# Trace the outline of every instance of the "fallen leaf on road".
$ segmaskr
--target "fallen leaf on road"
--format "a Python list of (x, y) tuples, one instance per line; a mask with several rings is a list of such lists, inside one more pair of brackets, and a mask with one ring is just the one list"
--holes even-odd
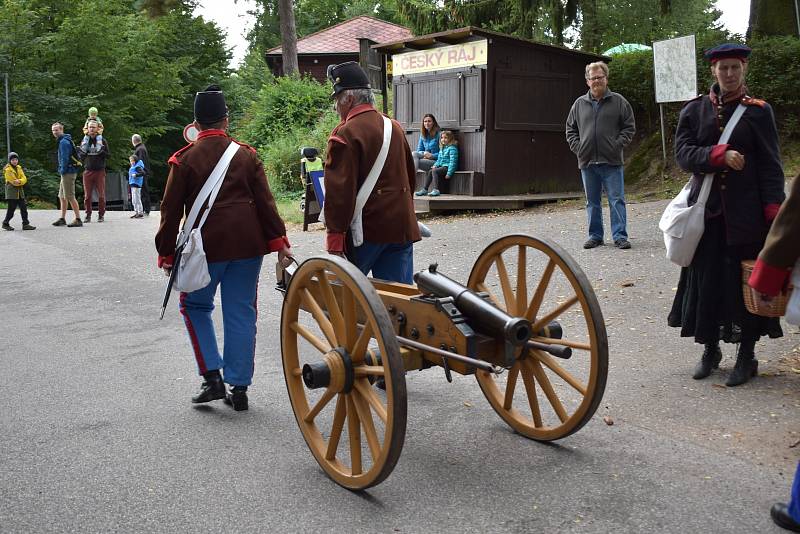
[(628, 280), (624, 280), (626, 281), (622, 281), (620, 284), (621, 287), (630, 287), (634, 286), (634, 281)]
[(799, 440), (794, 443), (790, 445), (789, 444), (789, 448), (794, 448), (800, 445), (800, 440)]
[(609, 416), (604, 416), (603, 419), (604, 423), (609, 426), (615, 425), (614, 424), (614, 420)]
[(721, 384), (712, 384), (712, 387), (717, 388), (723, 389), (727, 389), (725, 385)]
[(468, 402), (464, 401), (466, 402), (463, 402), (463, 405), (466, 407), (472, 407), (472, 404)]

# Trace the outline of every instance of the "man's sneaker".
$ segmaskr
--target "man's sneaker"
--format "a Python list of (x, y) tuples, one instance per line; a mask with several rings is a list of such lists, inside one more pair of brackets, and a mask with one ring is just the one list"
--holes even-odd
[(631, 243), (626, 239), (622, 238), (615, 241), (615, 244), (616, 248), (623, 249), (630, 249), (631, 247)]
[(2, 225), (2, 229), (8, 231), (14, 231), (14, 228), (10, 226), (10, 224), (6, 222), (3, 222)]
[(104, 222), (104, 216), (98, 216), (97, 222), (100, 223)]
[(230, 392), (226, 394), (224, 402), (232, 407), (236, 411), (243, 411), (248, 410), (247, 386), (235, 386), (231, 388)]
[(36, 227), (31, 225), (28, 223), (24, 223), (22, 227), (23, 230), (35, 230), (36, 228)]
[(423, 188), (415, 192), (415, 196), (424, 196), (428, 195), (428, 191), (427, 190)]
[(74, 221), (68, 224), (67, 223), (67, 227), (81, 227), (84, 225), (83, 224), (79, 218), (76, 218)]
[(583, 244), (583, 248), (586, 249), (590, 249), (603, 245), (603, 241), (599, 239), (591, 238), (590, 238)]
[(86, 215), (83, 221), (85, 223), (91, 223), (91, 214), (86, 214)]
[(440, 192), (438, 189), (434, 189), (430, 191), (429, 196), (433, 197), (440, 196), (441, 193)]
[(51, 224), (54, 226), (66, 226), (67, 224), (64, 218), (60, 218)]

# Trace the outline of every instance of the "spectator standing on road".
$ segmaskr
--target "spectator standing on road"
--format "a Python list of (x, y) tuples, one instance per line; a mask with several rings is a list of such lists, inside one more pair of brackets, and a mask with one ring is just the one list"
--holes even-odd
[(421, 170), (425, 171), (427, 180), (430, 170), (434, 165), (439, 153), (440, 148), (439, 146), (440, 128), (433, 114), (425, 114), (422, 120), (420, 134), (416, 151), (411, 152), (414, 160), (415, 170)]
[[(201, 230), (211, 281), (207, 287), (188, 293), (181, 293), (179, 306), (194, 351), (198, 369), (204, 380), (199, 393), (191, 399), (194, 404), (224, 399), (237, 411), (248, 410), (247, 388), (251, 384), (254, 370), (257, 309), (257, 287), (264, 255), (277, 250), (280, 263), (285, 267), (291, 262), (291, 252), (284, 224), (279, 215), (260, 160), (252, 147), (239, 143), (240, 147), (232, 159), (215, 201)], [(169, 273), (174, 263), (175, 246), (181, 220), (190, 210), (207, 179), (232, 140), (226, 133), (228, 126), (228, 112), (223, 94), (218, 86), (212, 86), (196, 94), (194, 105), (195, 126), (200, 132), (196, 141), (173, 154), (169, 160), (170, 169), (161, 206), (161, 224), (154, 240), (159, 256), (158, 265)], [(218, 285), (221, 289), (224, 341), (224, 354), (219, 352), (212, 315)], [(233, 388), (227, 395), (224, 381)]]
[(3, 229), (9, 231), (15, 230), (9, 224), (13, 216), (18, 205), (23, 223), (22, 230), (35, 230), (34, 226), (30, 225), (24, 191), (24, 186), (27, 182), (27, 178), (22, 167), (19, 162), (19, 155), (13, 151), (8, 154), (8, 163), (4, 168), (5, 190), (5, 197), (7, 204), (7, 212), (2, 224)]
[(149, 179), (152, 175), (152, 170), (150, 164), (148, 151), (139, 134), (133, 134), (131, 141), (134, 148), (134, 153), (141, 162), (143, 162), (144, 170), (144, 175), (142, 176), (141, 195), (144, 215), (148, 217), (151, 210), (151, 200), (149, 194)]
[(136, 155), (129, 156), (130, 166), (128, 175), (131, 194), (131, 199), (135, 213), (131, 218), (143, 218), (143, 208), (141, 198), (141, 194), (144, 172), (144, 165), (142, 161), (138, 159)]
[(96, 190), (98, 194), (98, 222), (104, 222), (104, 216), (106, 209), (105, 183), (106, 173), (106, 162), (109, 155), (109, 149), (107, 141), (98, 134), (98, 125), (97, 121), (89, 120), (88, 125), (88, 134), (82, 143), (80, 148), (85, 167), (83, 175), (84, 195), (85, 223), (91, 222), (93, 192)]
[[(454, 133), (451, 131), (441, 131), (441, 148), (436, 161), (425, 181), (423, 188), (416, 192), (416, 196), (424, 196), (428, 194), (435, 197), (440, 195), (439, 187), (443, 180), (449, 180), (457, 170), (459, 154)], [(428, 187), (432, 187), (429, 194)]]
[(355, 214), (356, 196), (377, 159), (383, 143), (384, 117), (374, 107), (374, 99), (366, 73), (355, 61), (330, 66), (327, 71), (334, 88), (333, 97), (336, 109), (342, 121), (332, 132), (328, 142), (325, 170), (325, 222), (327, 227), (326, 248), (330, 253), (346, 257), (366, 275), (370, 272), (378, 278), (412, 284), (413, 264), (413, 243), (421, 239), (413, 204), (415, 177), (414, 163), (402, 127), (395, 121), (391, 121), (391, 139), (385, 164), (362, 211), (363, 243), (355, 248), (348, 243), (348, 233)]
[[(51, 126), (51, 132), (57, 140), (58, 172), (61, 178), (58, 193), (61, 215), (52, 225), (57, 226), (81, 227), (82, 223), (80, 218), (79, 207), (75, 194), (75, 182), (77, 175), (79, 162), (74, 158), (77, 154), (70, 134), (65, 134), (63, 124), (58, 121)], [(65, 218), (68, 204), (73, 210), (75, 217), (71, 223), (67, 224)]]
[[(760, 336), (781, 337), (782, 332), (778, 318), (762, 317), (749, 313), (745, 307), (741, 285), (741, 261), (755, 258), (763, 246), (769, 227), (785, 197), (783, 173), (773, 112), (766, 102), (748, 96), (745, 81), (750, 48), (736, 44), (723, 44), (706, 52), (715, 81), (708, 94), (699, 96), (686, 104), (680, 113), (675, 140), (676, 160), (682, 169), (692, 172), (689, 202), (696, 202), (706, 173), (714, 173), (714, 180), (705, 208), (705, 228), (691, 264), (682, 270), (668, 322), (670, 327), (681, 327), (681, 337), (694, 337), (695, 342), (704, 345), (704, 352), (694, 371), (693, 379), (706, 378), (723, 358), (718, 342), (738, 343), (736, 364), (727, 381), (726, 386), (738, 386), (757, 374), (758, 363), (753, 350)], [(723, 129), (740, 103), (747, 107), (726, 144), (717, 144)]]
[[(758, 291), (765, 300), (775, 296), (786, 287), (793, 267), (800, 258), (800, 173), (793, 180), (789, 196), (781, 207), (767, 236), (765, 245), (759, 255), (748, 284)], [(791, 491), (791, 498), (789, 504), (779, 503), (774, 504), (771, 510), (771, 517), (775, 523), (785, 529), (800, 533), (800, 463), (798, 465)], [(800, 291), (800, 287), (793, 290)]]
[(589, 237), (582, 247), (589, 249), (603, 244), (604, 233), (601, 200), (604, 189), (608, 198), (612, 237), (616, 247), (622, 249), (631, 248), (626, 227), (626, 205), (624, 195), (624, 165), (623, 148), (631, 142), (635, 132), (635, 122), (632, 107), (623, 96), (608, 89), (608, 66), (601, 61), (586, 65), (585, 76), (589, 91), (574, 102), (566, 121), (566, 138), (571, 150), (577, 157), (587, 200), (588, 230)]

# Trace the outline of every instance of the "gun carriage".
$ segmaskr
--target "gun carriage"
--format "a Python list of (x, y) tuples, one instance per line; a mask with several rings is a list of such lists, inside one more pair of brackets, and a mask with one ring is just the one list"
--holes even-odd
[(278, 268), (278, 289), (285, 293), (280, 326), (285, 381), (298, 425), (314, 457), (328, 476), (347, 489), (361, 490), (378, 484), (390, 474), (400, 456), (405, 437), (407, 416), (406, 372), (441, 367), (450, 382), (454, 373), (474, 376), (493, 409), (515, 431), (533, 440), (554, 441), (574, 433), (590, 420), (603, 397), (608, 367), (608, 345), (602, 313), (590, 283), (575, 261), (561, 248), (547, 240), (524, 235), (509, 235), (495, 241), (480, 254), (465, 286), (438, 272), (436, 264), (415, 274), (415, 286), (366, 278), (354, 265), (336, 256), (313, 257), (287, 269)]

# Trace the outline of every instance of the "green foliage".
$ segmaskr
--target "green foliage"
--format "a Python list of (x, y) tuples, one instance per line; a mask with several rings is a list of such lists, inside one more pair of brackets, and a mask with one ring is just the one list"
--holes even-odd
[(286, 135), (291, 129), (311, 127), (322, 114), (325, 109), (330, 109), (332, 105), (330, 97), (331, 89), (329, 84), (321, 84), (309, 76), (301, 78), (295, 77), (279, 77), (272, 83), (265, 84), (260, 90), (255, 101), (247, 112), (248, 117), (240, 129), (243, 139), (254, 146), (260, 147)]
[[(166, 158), (184, 144), (181, 133), (183, 126), (191, 122), (193, 94), (210, 83), (227, 77), (228, 55), (219, 28), (193, 15), (194, 2), (187, 0), (152, 2), (135, 3), (127, 0), (77, 0), (65, 3), (48, 0), (3, 0), (0, 4), (0, 72), (8, 72), (10, 77), (12, 146), (22, 157), (27, 169), (55, 170), (55, 142), (50, 133), (50, 125), (56, 121), (64, 122), (66, 131), (79, 143), (88, 106), (99, 107), (112, 154), (109, 164), (114, 169), (126, 168), (131, 150), (130, 138), (133, 133), (141, 134), (148, 146), (155, 173), (152, 189), (159, 193), (166, 176)], [(160, 16), (151, 20), (146, 13), (152, 9)], [(5, 127), (3, 115), (0, 122)]]
[(771, 37), (752, 41), (748, 44), (754, 49), (748, 64), (747, 83), (750, 93), (769, 102), (774, 109), (780, 133), (786, 136), (800, 137), (800, 94), (797, 90), (797, 81), (793, 78), (800, 69), (800, 39), (793, 37)]
[(25, 170), (28, 181), (25, 187), (25, 193), (27, 198), (33, 200), (33, 199), (46, 202), (54, 202), (58, 195), (60, 181), (60, 177), (56, 174), (40, 169), (30, 169), (26, 168)]

